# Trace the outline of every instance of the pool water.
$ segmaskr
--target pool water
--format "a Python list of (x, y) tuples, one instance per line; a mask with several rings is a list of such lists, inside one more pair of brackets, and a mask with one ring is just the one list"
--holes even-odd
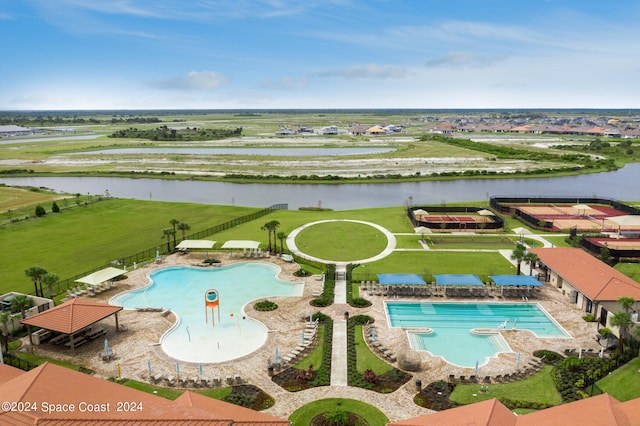
[(540, 338), (567, 338), (572, 337), (536, 303), (418, 303), (389, 301), (385, 303), (390, 326), (411, 329), (428, 329), (424, 331), (412, 330), (408, 332), (410, 344), (413, 349), (427, 351), (436, 356), (441, 356), (449, 363), (465, 367), (472, 367), (486, 363), (500, 352), (513, 352), (498, 330), (529, 330)]
[[(119, 294), (110, 300), (111, 304), (122, 306), (126, 309), (145, 308), (156, 308), (171, 309), (179, 319), (178, 323), (161, 337), (161, 347), (169, 356), (182, 361), (203, 363), (222, 362), (241, 357), (257, 350), (267, 341), (267, 329), (263, 324), (245, 316), (243, 307), (250, 301), (265, 297), (282, 296), (302, 296), (303, 283), (289, 283), (276, 279), (280, 267), (265, 263), (241, 263), (225, 267), (215, 268), (172, 267), (161, 269), (150, 274), (151, 284), (143, 288)], [(214, 308), (213, 325), (211, 308), (205, 309), (204, 297), (207, 289), (215, 288), (219, 294), (219, 308)]]

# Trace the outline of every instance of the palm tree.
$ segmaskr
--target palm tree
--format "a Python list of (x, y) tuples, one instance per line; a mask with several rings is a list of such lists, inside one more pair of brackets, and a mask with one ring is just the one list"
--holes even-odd
[(610, 324), (619, 328), (618, 354), (621, 354), (624, 349), (624, 343), (629, 333), (629, 329), (632, 324), (630, 310), (636, 302), (634, 298), (625, 296), (618, 298), (618, 302), (624, 310), (617, 312), (611, 317)]
[(180, 221), (174, 218), (173, 218), (168, 222), (172, 225), (173, 229), (173, 242), (174, 248), (176, 245), (176, 228)]
[[(38, 296), (43, 297), (42, 285), (41, 280), (43, 276), (47, 274), (46, 269), (38, 266), (33, 266), (25, 269), (25, 274), (33, 280), (35, 289), (35, 295)], [(40, 288), (38, 288), (38, 284), (40, 284)]]
[(182, 239), (184, 242), (185, 238), (185, 232), (191, 229), (190, 225), (182, 222), (177, 225), (177, 229), (178, 229), (182, 231)]
[(162, 232), (163, 232), (163, 236), (160, 238), (165, 238), (166, 236), (167, 242), (167, 251), (170, 252), (171, 252), (170, 241), (171, 243), (171, 238), (172, 234), (175, 238), (175, 233), (176, 231), (172, 228), (164, 228)]
[(12, 298), (10, 303), (12, 311), (20, 311), (23, 319), (25, 318), (26, 310), (27, 309), (33, 306), (34, 303), (32, 298), (26, 295), (17, 295)]
[[(269, 221), (264, 224), (261, 228), (261, 230), (266, 230), (268, 233), (268, 251), (272, 251), (271, 237), (271, 233), (273, 232), (275, 237), (275, 231), (275, 230), (279, 224), (279, 222), (275, 221)], [(275, 238), (274, 239), (274, 244), (275, 242)]]
[(0, 312), (0, 323), (2, 326), (2, 341), (3, 353), (8, 353), (8, 339), (9, 333), (8, 328), (8, 324), (11, 319), (11, 313), (7, 311), (2, 311), (4, 312)]
[(59, 279), (58, 275), (52, 273), (48, 273), (42, 277), (42, 281), (46, 286), (47, 284), (48, 288), (49, 298), (52, 299), (53, 297), (53, 287), (59, 280)]
[(532, 275), (533, 269), (534, 266), (537, 261), (538, 263), (539, 258), (536, 254), (531, 252), (527, 252), (523, 258), (524, 261), (529, 265), (530, 269), (530, 276)]
[(511, 255), (511, 259), (516, 261), (517, 263), (517, 275), (521, 275), (521, 264), (524, 259), (526, 252), (526, 247), (520, 243), (517, 243), (515, 249)]
[(278, 250), (277, 249), (276, 244), (276, 237), (277, 239), (276, 231), (280, 224), (277, 220), (274, 220), (270, 222), (272, 227), (273, 238), (274, 246), (274, 251)]
[(283, 244), (284, 239), (288, 238), (287, 237), (286, 233), (282, 231), (281, 231), (277, 233), (277, 237), (280, 241), (280, 254), (282, 255), (284, 251)]

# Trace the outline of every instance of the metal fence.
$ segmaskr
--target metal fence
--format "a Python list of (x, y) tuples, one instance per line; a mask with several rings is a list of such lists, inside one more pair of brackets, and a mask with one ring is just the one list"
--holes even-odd
[[(173, 239), (169, 241), (155, 246), (131, 255), (125, 256), (108, 264), (101, 265), (74, 276), (60, 281), (51, 288), (53, 298), (78, 285), (75, 280), (83, 277), (108, 267), (114, 267), (124, 268), (135, 264), (144, 265), (148, 262), (153, 261), (159, 255), (164, 255), (173, 253), (176, 251)], [(194, 233), (189, 235), (185, 235), (185, 239), (201, 239), (237, 226), (257, 219), (278, 210), (288, 210), (288, 204), (282, 203), (273, 205), (267, 208), (251, 213)], [(49, 289), (45, 288), (44, 293), (48, 295)], [(175, 243), (179, 243), (183, 239), (177, 239)]]

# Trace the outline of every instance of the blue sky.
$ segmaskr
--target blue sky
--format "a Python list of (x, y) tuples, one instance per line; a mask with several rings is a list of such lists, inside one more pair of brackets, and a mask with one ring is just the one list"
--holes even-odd
[(0, 109), (293, 108), (640, 108), (640, 2), (633, 0), (592, 1), (588, 0), (179, 0), (0, 0), (0, 37), (4, 57), (0, 62)]

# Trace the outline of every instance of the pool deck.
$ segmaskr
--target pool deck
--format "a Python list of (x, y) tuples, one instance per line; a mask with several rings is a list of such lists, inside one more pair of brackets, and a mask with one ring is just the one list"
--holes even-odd
[[(276, 311), (260, 312), (253, 310), (251, 303), (246, 306), (246, 314), (264, 323), (270, 332), (267, 342), (256, 352), (238, 359), (221, 363), (203, 365), (203, 375), (211, 378), (220, 377), (222, 381), (239, 376), (243, 382), (257, 386), (273, 397), (276, 404), (264, 412), (284, 418), (289, 417), (294, 410), (308, 402), (329, 397), (353, 398), (373, 405), (382, 410), (392, 422), (431, 412), (411, 402), (415, 393), (415, 380), (419, 379), (426, 384), (453, 376), (474, 375), (473, 368), (455, 367), (438, 358), (421, 351), (422, 369), (400, 389), (390, 394), (381, 394), (348, 386), (341, 380), (332, 385), (293, 393), (286, 391), (274, 383), (268, 375), (267, 366), (274, 359), (276, 347), (281, 355), (288, 353), (297, 346), (310, 314), (319, 310), (308, 305), (315, 291), (321, 290), (322, 282), (312, 277), (306, 279), (303, 297), (270, 297), (280, 305)], [(97, 376), (116, 377), (120, 366), (122, 377), (149, 382), (148, 361), (151, 365), (151, 376), (158, 374), (177, 376), (175, 360), (167, 356), (159, 346), (160, 336), (173, 325), (175, 318), (172, 313), (123, 311), (119, 315), (119, 322), (127, 327), (128, 331), (116, 333), (114, 318), (103, 320), (99, 325), (107, 330), (106, 337), (115, 354), (115, 360), (103, 361), (99, 355), (104, 346), (102, 338), (79, 347), (73, 355), (70, 350), (49, 344), (34, 347), (35, 353), (75, 364), (95, 371)], [(530, 332), (506, 330), (500, 332), (514, 352), (500, 355), (478, 370), (479, 377), (509, 374), (515, 371), (516, 352), (521, 352), (520, 366), (525, 366), (533, 357), (533, 350), (548, 349), (562, 353), (567, 348), (600, 350), (593, 337), (596, 332), (596, 323), (587, 323), (582, 320), (582, 311), (566, 302), (567, 297), (546, 285), (532, 302), (537, 302), (572, 335), (572, 339), (549, 338), (537, 339)], [(320, 311), (333, 318), (337, 327), (347, 309), (352, 315), (365, 314), (375, 318), (377, 340), (397, 354), (410, 350), (406, 335), (406, 330), (388, 327), (384, 306), (388, 296), (364, 295), (373, 305), (359, 310), (344, 303), (336, 303)], [(191, 253), (187, 256), (177, 254), (167, 257), (159, 264), (150, 264), (127, 273), (128, 279), (117, 282), (116, 287), (97, 295), (94, 300), (106, 302), (119, 292), (138, 288), (148, 283), (147, 273), (162, 267), (177, 265), (191, 265), (200, 261), (205, 255)], [(276, 257), (251, 259), (215, 253), (224, 265), (248, 261), (271, 262), (281, 267), (280, 279), (299, 283), (302, 279), (292, 275), (299, 266)], [(390, 299), (414, 301), (435, 301), (495, 302), (503, 299), (486, 298), (480, 299), (424, 298)], [(198, 377), (198, 364), (180, 363), (180, 377)], [(346, 368), (346, 352), (343, 359), (337, 354), (333, 368)]]

